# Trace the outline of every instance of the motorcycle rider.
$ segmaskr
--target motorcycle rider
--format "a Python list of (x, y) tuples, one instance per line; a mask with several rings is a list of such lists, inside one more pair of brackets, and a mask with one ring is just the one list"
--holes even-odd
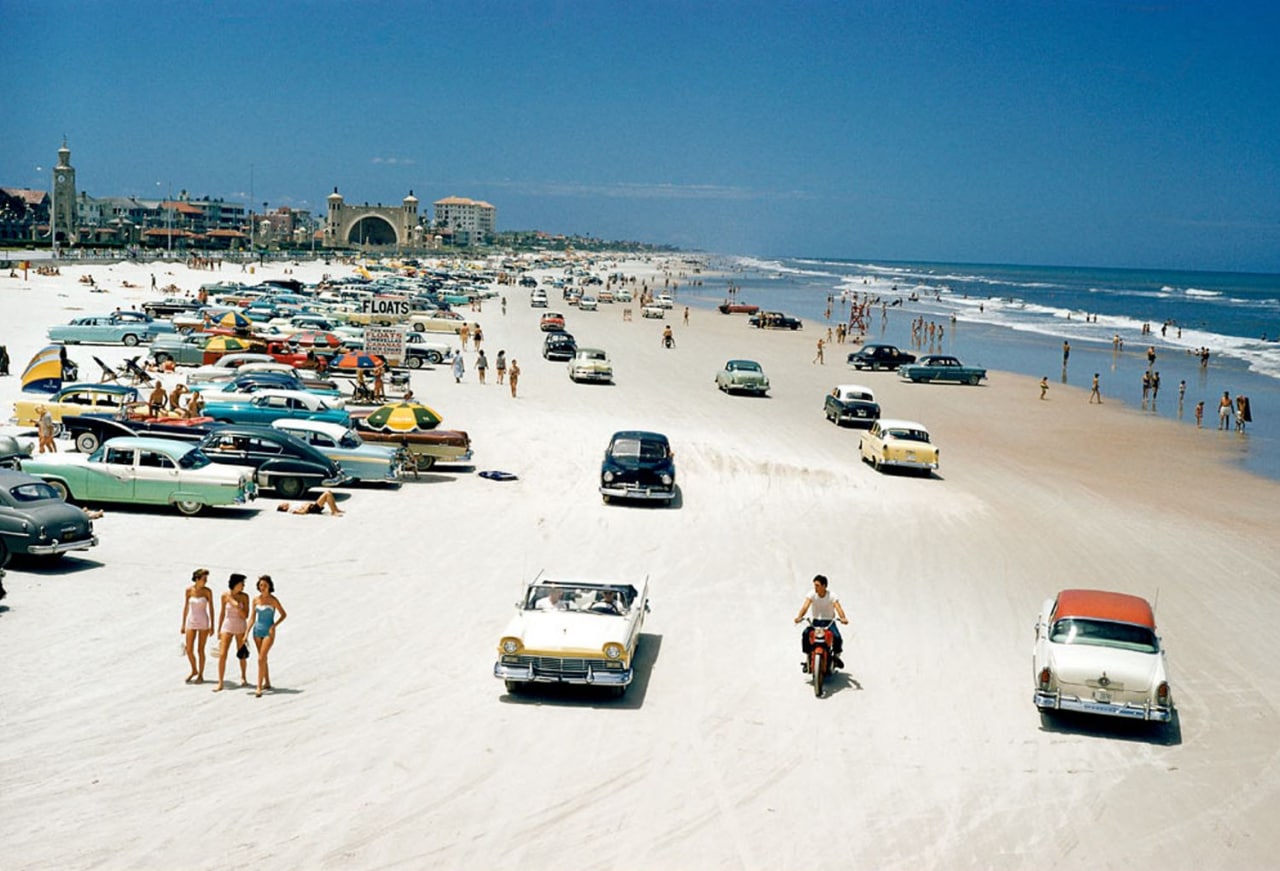
[[(837, 597), (828, 590), (828, 580), (823, 574), (817, 574), (813, 579), (814, 592), (806, 597), (794, 622), (798, 625), (812, 606), (814, 624), (829, 627), (834, 637), (832, 650), (833, 662), (836, 667), (843, 667), (841, 656), (843, 640), (835, 619), (847, 625), (849, 621)], [(806, 669), (809, 649), (809, 634), (806, 630), (802, 635), (802, 649), (806, 656)]]
[(663, 331), (662, 338), (662, 343), (664, 347), (668, 349), (673, 348), (675, 343), (671, 326), (666, 324)]

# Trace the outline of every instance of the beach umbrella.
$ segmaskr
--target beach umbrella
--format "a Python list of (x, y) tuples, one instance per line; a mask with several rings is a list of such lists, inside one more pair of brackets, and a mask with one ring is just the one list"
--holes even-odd
[(249, 341), (238, 337), (222, 335), (216, 335), (209, 338), (204, 347), (205, 352), (225, 353), (250, 351), (254, 348)]
[(244, 330), (250, 328), (254, 323), (242, 312), (235, 310), (227, 312), (216, 321), (217, 325), (221, 327)]
[(62, 386), (63, 376), (61, 357), (63, 346), (50, 344), (35, 354), (25, 368), (21, 379), (23, 392), (55, 392)]
[(366, 419), (367, 426), (389, 432), (408, 432), (433, 429), (442, 421), (441, 415), (432, 408), (416, 402), (396, 402), (384, 405), (370, 413)]
[(386, 359), (378, 355), (372, 355), (364, 353), (350, 352), (331, 360), (330, 368), (339, 369), (372, 369), (380, 365), (386, 367)]
[(292, 335), (288, 338), (289, 343), (305, 347), (318, 347), (337, 348), (343, 344), (343, 338), (331, 332), (317, 331), (304, 331)]

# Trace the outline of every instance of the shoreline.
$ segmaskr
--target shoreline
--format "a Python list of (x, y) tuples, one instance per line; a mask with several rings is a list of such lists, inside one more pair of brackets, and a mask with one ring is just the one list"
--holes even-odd
[[(1127, 402), (1135, 411), (1193, 427), (1195, 401), (1205, 400), (1205, 430), (1217, 427), (1216, 404), (1222, 390), (1250, 395), (1256, 417), (1234, 455), (1234, 464), (1265, 479), (1280, 482), (1280, 429), (1265, 411), (1280, 406), (1280, 382), (1249, 370), (1244, 362), (1230, 357), (1215, 358), (1205, 369), (1179, 347), (1163, 344), (1157, 335), (1150, 338), (1160, 349), (1156, 369), (1163, 370), (1161, 400), (1147, 409), (1138, 404), (1140, 376), (1146, 365), (1142, 346), (1131, 344), (1117, 354), (1109, 343), (1072, 338), (1072, 359), (1064, 381), (1061, 363), (1061, 334), (1055, 338), (1047, 333), (967, 320), (961, 311), (956, 322), (940, 319), (948, 334), (933, 352), (955, 354), (967, 363), (982, 365), (990, 370), (1038, 378), (1047, 376), (1055, 387), (1069, 383), (1088, 392), (1092, 373), (1100, 372), (1103, 399)], [(799, 315), (809, 324), (822, 324), (822, 291), (789, 284), (784, 280), (753, 286), (746, 300)], [(891, 308), (887, 326), (873, 315), (868, 341), (887, 341), (918, 354), (930, 351), (912, 344), (906, 322), (915, 317), (938, 321), (939, 313), (927, 301)], [(860, 291), (892, 298), (906, 292), (891, 293), (891, 281), (867, 274), (868, 285), (859, 287)], [(714, 286), (703, 285), (707, 292), (696, 295), (697, 305), (712, 308), (721, 300)], [(1187, 383), (1187, 400), (1178, 414), (1178, 381)], [(736, 274), (722, 270), (714, 273), (716, 280), (733, 280)], [(841, 309), (835, 310), (831, 324), (839, 320)], [(770, 297), (769, 286), (780, 284)]]

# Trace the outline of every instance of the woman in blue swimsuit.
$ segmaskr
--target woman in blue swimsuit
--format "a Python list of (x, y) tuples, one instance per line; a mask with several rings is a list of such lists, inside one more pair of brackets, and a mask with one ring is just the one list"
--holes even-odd
[(264, 574), (258, 579), (257, 586), (259, 595), (252, 602), (254, 618), (251, 634), (258, 652), (258, 679), (256, 697), (260, 697), (264, 689), (271, 689), (269, 673), (268, 654), (275, 641), (276, 628), (287, 618), (287, 614), (274, 594), (274, 584), (270, 576)]

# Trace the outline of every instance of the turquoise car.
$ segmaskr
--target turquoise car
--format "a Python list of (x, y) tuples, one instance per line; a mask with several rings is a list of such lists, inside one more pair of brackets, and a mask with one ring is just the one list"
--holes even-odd
[(157, 321), (145, 313), (128, 310), (120, 310), (108, 315), (84, 316), (73, 319), (69, 324), (51, 327), (47, 330), (49, 341), (67, 344), (88, 343), (111, 344), (121, 344), (132, 347), (142, 343), (149, 343), (162, 333), (172, 334), (176, 331), (171, 323)]
[(202, 394), (205, 404), (203, 414), (223, 423), (251, 424), (269, 426), (276, 420), (286, 418), (323, 421), (338, 424), (344, 427), (350, 427), (350, 417), (346, 409), (330, 407), (320, 395), (301, 391), (267, 389), (250, 394)]
[(172, 505), (184, 515), (196, 515), (208, 506), (243, 504), (257, 497), (253, 468), (213, 464), (203, 452), (188, 442), (144, 437), (122, 437), (109, 440), (91, 454), (66, 452), (43, 454), (22, 462), (22, 471), (45, 480), (67, 501), (145, 505)]
[(353, 480), (399, 484), (401, 480), (401, 450), (387, 446), (367, 444), (352, 430), (337, 424), (314, 420), (281, 419), (273, 422), (272, 426), (305, 442), (339, 464), (343, 473)]

